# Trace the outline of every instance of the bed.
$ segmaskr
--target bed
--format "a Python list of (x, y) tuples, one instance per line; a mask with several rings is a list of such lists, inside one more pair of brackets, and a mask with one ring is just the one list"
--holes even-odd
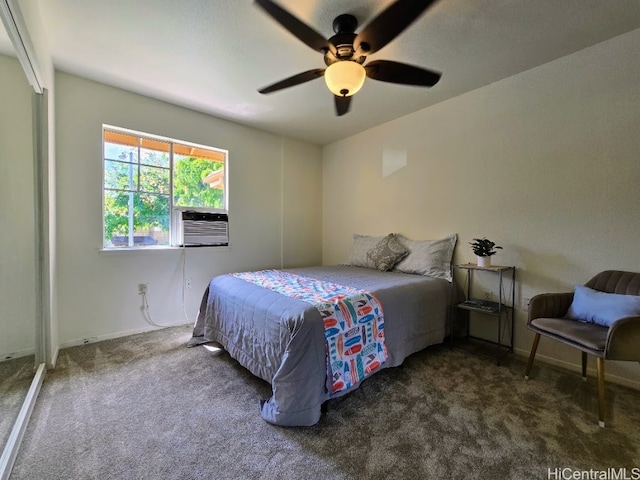
[[(264, 286), (240, 274), (222, 274), (213, 278), (204, 293), (190, 344), (216, 342), (251, 373), (272, 384), (272, 397), (259, 405), (263, 420), (282, 426), (309, 426), (319, 422), (323, 403), (332, 398), (346, 394), (357, 388), (369, 375), (337, 390), (332, 385), (328, 338), (326, 313), (318, 305)], [(380, 271), (370, 265), (362, 266), (350, 255), (350, 265), (323, 266), (255, 272), (274, 274), (366, 292), (369, 298), (379, 302), (383, 316), (384, 346), (377, 349), (383, 356), (383, 362), (374, 362), (376, 370), (401, 365), (406, 357), (431, 345), (441, 343), (447, 333), (447, 316), (450, 310), (451, 285), (448, 278), (397, 271)], [(373, 323), (372, 330), (379, 333)]]

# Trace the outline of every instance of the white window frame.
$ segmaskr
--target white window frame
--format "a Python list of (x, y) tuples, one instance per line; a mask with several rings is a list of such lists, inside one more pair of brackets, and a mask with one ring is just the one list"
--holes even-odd
[[(102, 218), (101, 227), (102, 249), (110, 251), (155, 249), (163, 249), (181, 247), (183, 235), (179, 230), (181, 212), (188, 211), (211, 213), (220, 213), (228, 215), (229, 192), (228, 188), (229, 180), (229, 152), (225, 149), (157, 135), (107, 124), (102, 124), (102, 155)], [(105, 131), (119, 132), (126, 135), (135, 136), (141, 139), (147, 139), (170, 143), (169, 160), (169, 203), (169, 245), (134, 245), (133, 240), (133, 232), (129, 228), (129, 245), (125, 247), (106, 245), (104, 237), (105, 221), (105, 192), (109, 189), (105, 188), (105, 168), (106, 164), (105, 151)], [(174, 171), (174, 144), (217, 152), (224, 156), (223, 208), (179, 206), (174, 205), (173, 185)], [(137, 148), (141, 148), (139, 143)]]

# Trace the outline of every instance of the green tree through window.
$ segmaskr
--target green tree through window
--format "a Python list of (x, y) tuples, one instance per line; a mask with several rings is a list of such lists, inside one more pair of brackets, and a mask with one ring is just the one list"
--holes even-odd
[(220, 162), (213, 162), (207, 159), (191, 157), (180, 157), (176, 156), (176, 161), (174, 167), (174, 205), (179, 206), (206, 207), (223, 208), (223, 190), (219, 188), (212, 188), (203, 181), (212, 173), (223, 170), (224, 164)]

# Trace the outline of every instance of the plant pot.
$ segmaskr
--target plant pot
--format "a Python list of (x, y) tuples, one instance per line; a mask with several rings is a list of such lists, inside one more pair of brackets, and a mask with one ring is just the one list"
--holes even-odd
[(489, 267), (491, 264), (491, 256), (477, 256), (477, 266), (482, 267)]

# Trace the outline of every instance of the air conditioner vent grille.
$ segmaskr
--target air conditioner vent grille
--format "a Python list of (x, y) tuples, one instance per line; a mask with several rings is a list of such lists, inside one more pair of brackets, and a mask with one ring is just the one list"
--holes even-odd
[(216, 246), (223, 246), (229, 244), (228, 220), (228, 215), (220, 213), (209, 213), (203, 212), (183, 211), (181, 216), (182, 218), (182, 226), (183, 242), (184, 246), (203, 246), (207, 245)]

